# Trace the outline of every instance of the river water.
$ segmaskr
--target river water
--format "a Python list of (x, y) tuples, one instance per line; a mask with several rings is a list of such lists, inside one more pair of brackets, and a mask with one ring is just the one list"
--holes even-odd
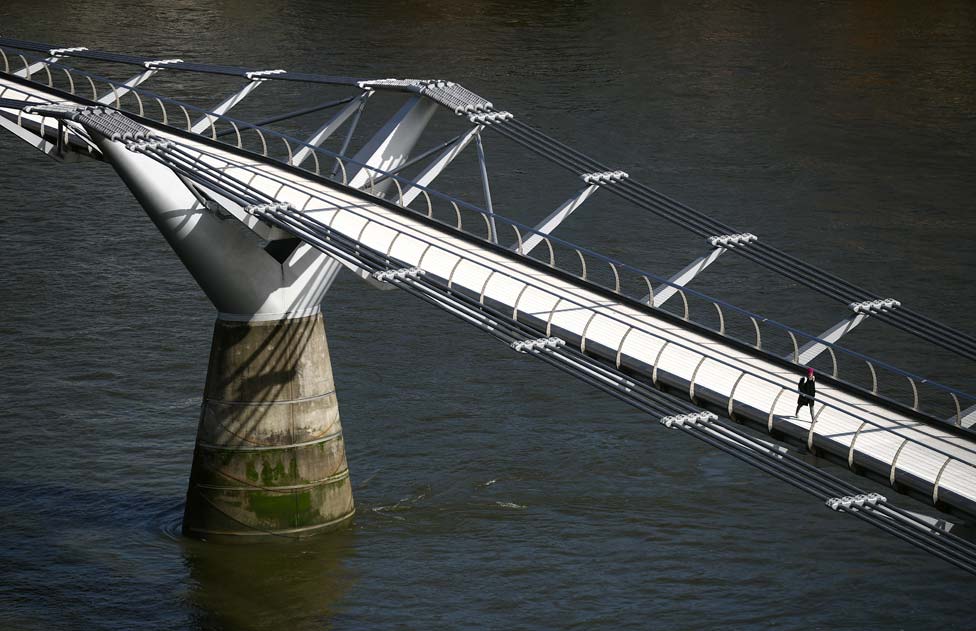
[[(306, 542), (262, 547), (227, 547), (185, 540), (178, 533), (215, 313), (111, 169), (99, 163), (59, 166), (5, 134), (0, 137), (0, 296), (0, 429), (5, 437), (0, 477), (0, 629), (606, 628), (971, 629), (974, 578), (700, 445), (396, 292), (378, 292), (348, 275), (338, 280), (324, 304), (358, 514), (353, 528)], [(976, 7), (971, 3), (755, 3), (357, 2), (27, 2), (7, 0), (0, 8), (0, 29), (5, 36), (170, 58), (370, 77), (442, 77), (461, 82), (505, 109), (696, 208), (969, 333), (973, 330), (976, 220)], [(665, 275), (682, 267), (704, 247), (667, 224), (598, 193), (559, 234)], [(839, 307), (740, 261), (720, 260), (694, 286), (801, 327), (820, 330), (840, 317)], [(580, 185), (555, 181), (495, 135), (485, 139), (498, 212), (538, 221)], [(920, 347), (878, 323), (867, 322), (849, 345), (971, 391), (976, 371), (962, 359)], [(232, 84), (181, 75), (155, 79), (198, 105), (213, 105)], [(256, 91), (239, 115), (258, 118), (303, 105), (266, 87)], [(456, 192), (481, 203), (479, 187), (449, 180)]]

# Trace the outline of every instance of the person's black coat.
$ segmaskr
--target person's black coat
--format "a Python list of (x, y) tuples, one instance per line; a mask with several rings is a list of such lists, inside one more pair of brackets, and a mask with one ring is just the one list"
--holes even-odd
[(815, 378), (802, 377), (798, 384), (798, 388), (801, 393), (798, 398), (798, 405), (805, 405), (813, 403), (816, 392)]

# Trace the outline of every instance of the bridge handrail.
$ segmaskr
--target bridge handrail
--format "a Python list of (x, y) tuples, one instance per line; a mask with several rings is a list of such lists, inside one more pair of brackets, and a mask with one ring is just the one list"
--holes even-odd
[[(802, 338), (855, 358), (909, 380), (914, 390), (916, 382), (976, 403), (976, 396), (958, 389), (910, 372), (878, 359), (828, 341), (802, 330), (755, 313), (723, 300), (677, 284), (669, 280), (593, 250), (537, 230), (533, 227), (489, 211), (473, 204), (403, 177), (396, 173), (377, 168), (281, 132), (257, 125), (168, 97), (144, 88), (127, 86), (122, 82), (29, 54), (15, 53), (18, 57), (34, 59), (48, 66), (59, 68), (69, 75), (75, 73), (111, 86), (113, 91), (119, 88), (149, 97), (160, 103), (169, 103), (181, 109), (187, 119), (187, 129), (192, 125), (187, 109), (206, 117), (213, 122), (211, 139), (216, 140), (216, 120), (229, 122), (236, 129), (253, 129), (261, 136), (265, 157), (282, 161), (267, 154), (263, 133), (283, 139), (290, 153), (289, 142), (336, 160), (342, 165), (343, 177), (342, 184), (347, 185), (348, 179), (344, 164), (349, 163), (373, 173), (417, 189), (481, 215), (509, 225), (530, 234), (536, 234), (544, 239), (577, 251), (621, 269), (675, 288), (682, 296), (691, 295), (749, 318), (758, 329), (758, 324), (766, 324)], [(961, 409), (956, 398), (957, 424)], [(140, 98), (140, 116), (146, 116)], [(415, 212), (420, 212), (415, 209), (400, 205), (405, 209)], [(121, 96), (115, 102), (121, 110)], [(625, 295), (618, 288), (614, 288), (615, 293)], [(237, 148), (242, 148), (239, 135)], [(490, 241), (475, 233), (475, 237)], [(49, 85), (53, 86), (49, 72)], [(323, 175), (316, 169), (316, 175)], [(762, 352), (761, 343), (757, 348)], [(165, 108), (162, 115), (166, 119)], [(917, 391), (915, 396), (917, 409)]]

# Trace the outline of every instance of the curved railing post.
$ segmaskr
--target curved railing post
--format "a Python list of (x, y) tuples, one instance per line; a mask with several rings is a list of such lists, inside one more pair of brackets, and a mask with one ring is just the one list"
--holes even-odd
[(796, 337), (792, 331), (787, 331), (792, 343), (793, 349), (793, 363), (799, 364), (799, 349)]
[(716, 302), (712, 303), (715, 308), (718, 314), (719, 320), (719, 334), (725, 336), (725, 321), (723, 312), (720, 305)]
[(612, 271), (614, 276), (615, 283), (614, 292), (618, 294), (620, 293), (621, 284), (620, 283), (620, 276), (618, 271), (616, 267), (612, 262), (607, 262)]
[(75, 86), (72, 74), (67, 68), (61, 68), (66, 75), (69, 83), (69, 93), (73, 95), (75, 94)]
[(574, 249), (578, 256), (581, 264), (581, 274), (580, 279), (586, 280), (587, 276), (587, 272), (586, 263), (584, 258), (582, 254), (579, 249)]
[[(292, 149), (286, 138), (281, 137), (281, 139), (285, 145), (287, 152), (287, 160), (289, 164), (293, 161), (293, 154)], [(210, 129), (215, 129), (217, 124), (213, 124)]]
[(487, 215), (483, 213), (481, 215), (486, 225), (487, 235), (486, 239), (490, 242), (494, 241), (493, 236), (492, 227)]
[(918, 410), (919, 399), (919, 395), (917, 387), (915, 381), (910, 377), (906, 377), (910, 384), (912, 389), (913, 395), (913, 402), (912, 409), (916, 411)]
[(755, 331), (756, 335), (756, 342), (754, 346), (757, 349), (761, 350), (762, 346), (761, 334), (759, 325), (755, 317), (749, 316), (754, 326)]
[(871, 373), (872, 383), (871, 393), (877, 395), (878, 393), (878, 382), (876, 373), (875, 369), (873, 365), (870, 361), (865, 360), (865, 361)]
[(398, 194), (398, 204), (400, 207), (404, 207), (403, 191), (398, 178), (392, 178), (393, 183), (396, 187)]
[(320, 169), (320, 165), (319, 160), (317, 156), (317, 152), (314, 151), (310, 153), (313, 160), (314, 167), (314, 172), (316, 176), (321, 176)]
[(962, 425), (961, 411), (961, 407), (957, 396), (953, 393), (949, 393), (952, 398), (954, 402), (956, 412), (955, 417), (955, 421), (954, 425), (958, 427)]
[[(192, 123), (187, 110), (183, 105), (179, 105), (179, 106), (183, 113), (185, 118), (186, 126), (186, 131), (192, 132)], [(264, 155), (266, 155), (266, 151), (265, 153)]]
[(547, 247), (549, 254), (549, 259), (548, 266), (555, 268), (555, 258), (554, 249), (551, 242), (547, 237), (543, 237), (543, 241), (544, 241)]

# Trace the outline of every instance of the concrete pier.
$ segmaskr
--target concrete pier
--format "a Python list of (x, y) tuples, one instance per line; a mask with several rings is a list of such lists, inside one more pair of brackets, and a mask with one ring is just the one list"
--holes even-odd
[(319, 305), (339, 269), (339, 262), (307, 246), (271, 248), (272, 243), (290, 236), (270, 230), (260, 237), (241, 223), (205, 206), (187, 183), (168, 166), (96, 133), (95, 139), (106, 158), (114, 167), (218, 311), (184, 514), (183, 534), (210, 541), (244, 542), (303, 538), (337, 528), (351, 521), (354, 506), (323, 319)]
[(245, 542), (307, 537), (348, 524), (355, 512), (323, 317), (319, 314), (302, 318), (255, 322), (216, 320), (182, 530), (188, 536), (209, 540)]

